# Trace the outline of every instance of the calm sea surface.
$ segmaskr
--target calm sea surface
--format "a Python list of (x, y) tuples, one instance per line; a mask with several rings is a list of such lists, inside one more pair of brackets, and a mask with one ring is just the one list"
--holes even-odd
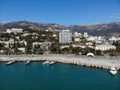
[(7, 66), (5, 63), (1, 62), (0, 65), (0, 90), (120, 90), (120, 72), (117, 73), (117, 75), (113, 76), (109, 73), (109, 70), (105, 70), (92, 68), (85, 67), (72, 65), (56, 63), (56, 64), (50, 66), (48, 65), (42, 65), (42, 62), (32, 62), (31, 64), (27, 65), (26, 66), (24, 62), (18, 62), (14, 64), (10, 65)]

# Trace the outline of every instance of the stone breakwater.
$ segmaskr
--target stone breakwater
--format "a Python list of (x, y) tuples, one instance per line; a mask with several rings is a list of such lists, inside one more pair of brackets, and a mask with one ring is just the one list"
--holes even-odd
[(20, 61), (25, 61), (29, 60), (34, 61), (43, 61), (45, 60), (58, 62), (63, 63), (65, 63), (79, 65), (85, 66), (98, 68), (109, 69), (114, 66), (117, 70), (120, 70), (120, 57), (111, 57), (113, 58), (109, 57), (88, 57), (84, 56), (72, 55), (68, 55), (54, 54), (51, 54), (47, 55), (0, 55), (0, 61), (4, 61), (2, 62), (7, 61), (13, 60)]

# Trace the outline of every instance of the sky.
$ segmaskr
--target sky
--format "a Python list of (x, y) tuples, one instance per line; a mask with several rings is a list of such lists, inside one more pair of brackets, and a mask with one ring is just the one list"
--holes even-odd
[(114, 22), (120, 22), (120, 0), (0, 0), (0, 22), (13, 21), (21, 21), (23, 20), (35, 22), (52, 23), (56, 23), (64, 25), (87, 24), (105, 23)]

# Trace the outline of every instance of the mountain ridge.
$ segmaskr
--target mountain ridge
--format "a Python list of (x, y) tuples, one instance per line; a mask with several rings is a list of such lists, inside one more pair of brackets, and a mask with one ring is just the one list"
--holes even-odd
[(70, 25), (68, 26), (62, 25), (55, 23), (42, 23), (27, 21), (16, 21), (12, 22), (4, 22), (2, 23), (1, 21), (0, 26), (0, 30), (4, 30), (8, 28), (24, 28), (22, 29), (27, 28), (39, 30), (44, 30), (49, 29), (56, 30), (69, 29), (73, 32), (78, 31), (76, 32), (84, 33), (82, 32), (87, 32), (92, 35), (112, 35), (112, 33), (113, 33), (119, 36), (120, 34), (120, 22), (103, 23), (92, 24), (76, 25)]

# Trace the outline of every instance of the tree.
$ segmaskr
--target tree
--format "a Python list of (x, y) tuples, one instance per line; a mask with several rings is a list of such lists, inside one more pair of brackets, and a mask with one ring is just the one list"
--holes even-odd
[(77, 47), (74, 47), (73, 50), (74, 55), (75, 54), (79, 54), (80, 51), (81, 53), (81, 48)]
[(49, 48), (49, 50), (53, 53), (59, 53), (60, 51), (60, 44), (58, 43), (52, 43), (52, 44)]
[(109, 54), (112, 58), (112, 56), (116, 56), (116, 50), (115, 49), (111, 49), (109, 50)]
[(116, 46), (116, 55), (119, 54), (120, 54), (120, 41), (116, 41), (118, 42), (113, 42), (113, 45)]
[(95, 52), (95, 56), (96, 55), (102, 56), (103, 55), (103, 51), (99, 50), (96, 50)]

